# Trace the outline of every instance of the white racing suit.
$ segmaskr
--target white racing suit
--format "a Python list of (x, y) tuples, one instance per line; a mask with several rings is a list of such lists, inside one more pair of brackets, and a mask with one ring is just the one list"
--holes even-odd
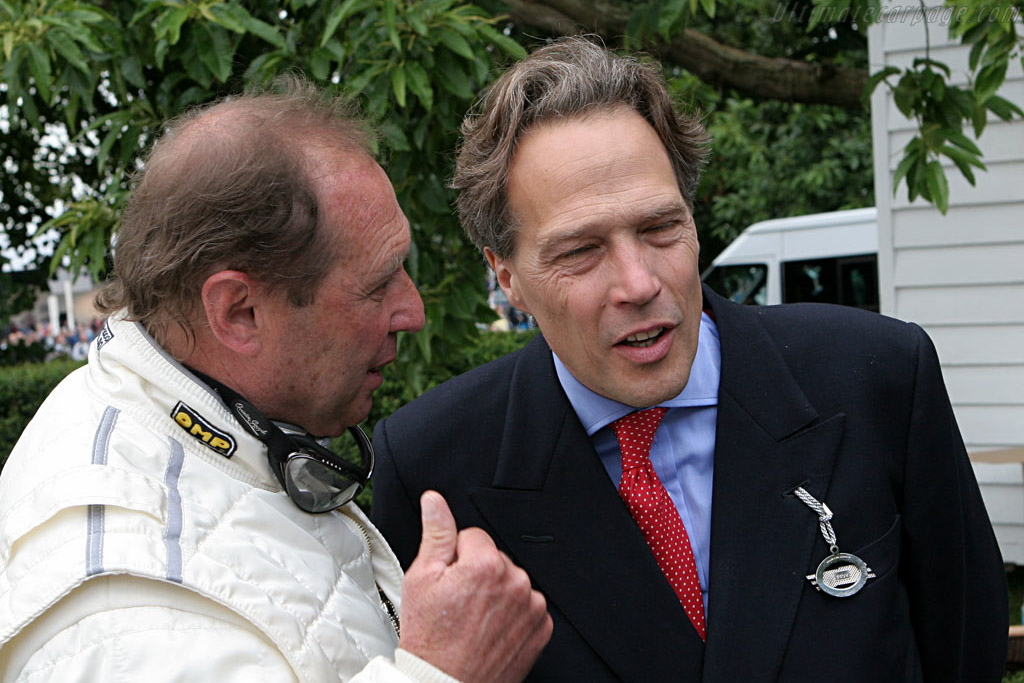
[(374, 527), (354, 504), (321, 516), (302, 512), (285, 494), (268, 466), (265, 447), (237, 423), (215, 394), (170, 357), (137, 325), (114, 316), (92, 345), (88, 365), (72, 373), (48, 397), (16, 445), (0, 478), (0, 681), (304, 681), (454, 681), (436, 668), (402, 650), (385, 602), (399, 610), (402, 572), (392, 552)]

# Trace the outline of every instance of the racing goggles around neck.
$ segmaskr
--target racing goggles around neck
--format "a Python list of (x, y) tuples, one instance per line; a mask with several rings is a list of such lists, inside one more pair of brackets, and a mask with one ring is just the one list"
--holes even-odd
[(198, 372), (192, 371), (216, 391), (246, 430), (267, 446), (269, 465), (289, 497), (302, 510), (309, 513), (324, 513), (334, 510), (351, 501), (370, 480), (375, 462), (371, 442), (359, 426), (348, 427), (348, 431), (355, 439), (359, 452), (359, 465), (350, 462), (329, 450), (310, 435), (286, 427), (282, 427), (265, 417), (234, 390)]

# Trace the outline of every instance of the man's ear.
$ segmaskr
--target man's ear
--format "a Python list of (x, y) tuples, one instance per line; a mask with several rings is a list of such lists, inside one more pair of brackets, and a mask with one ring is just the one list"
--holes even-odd
[(527, 307), (519, 289), (519, 280), (510, 259), (506, 259), (497, 255), (490, 248), (484, 247), (484, 254), (491, 267), (495, 272), (498, 284), (504, 292), (510, 304), (514, 307), (527, 313), (531, 313)]
[(241, 271), (223, 270), (210, 275), (203, 284), (201, 295), (203, 306), (211, 334), (224, 346), (237, 353), (248, 356), (255, 356), (261, 348), (261, 337), (256, 309), (261, 291), (251, 277)]

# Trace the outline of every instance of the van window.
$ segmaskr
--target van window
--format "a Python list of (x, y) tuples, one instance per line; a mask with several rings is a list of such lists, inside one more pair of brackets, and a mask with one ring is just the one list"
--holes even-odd
[(707, 273), (703, 279), (716, 293), (737, 303), (743, 304), (766, 305), (767, 301), (767, 264), (730, 265), (717, 266)]
[(832, 303), (856, 307), (877, 312), (879, 308), (877, 257), (873, 254), (836, 258), (826, 258), (784, 262), (783, 267), (783, 301), (787, 303), (800, 302), (815, 302)]

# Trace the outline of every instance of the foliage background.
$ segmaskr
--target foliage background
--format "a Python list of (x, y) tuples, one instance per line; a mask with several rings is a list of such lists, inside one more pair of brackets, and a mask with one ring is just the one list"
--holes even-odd
[(883, 82), (896, 90), (899, 107), (920, 124), (920, 136), (909, 145), (900, 172), (911, 195), (922, 194), (942, 207), (945, 177), (936, 156), (945, 154), (970, 178), (982, 162), (961, 128), (983, 126), (986, 109), (1006, 118), (1022, 113), (995, 93), (1010, 60), (1021, 57), (1015, 23), (982, 18), (982, 8), (1024, 8), (1024, 0), (948, 0), (963, 11), (949, 28), (972, 47), (970, 85), (953, 87), (945, 66), (926, 58), (903, 71), (885, 70), (869, 78), (865, 30), (882, 5), (877, 0), (481, 0), (478, 4), (443, 0), (0, 0), (0, 241), (18, 254), (19, 273), (0, 268), (0, 321), (23, 309), (57, 263), (103, 278), (131, 179), (163, 122), (190, 107), (267, 81), (282, 71), (301, 71), (329, 91), (355, 98), (381, 132), (378, 157), (388, 171), (414, 234), (408, 268), (424, 298), (428, 326), (416, 336), (401, 338), (395, 370), (416, 395), (436, 380), (436, 367), (471, 342), (477, 322), (488, 320), (483, 262), (461, 233), (452, 210), (454, 196), (448, 188), (460, 121), (479, 92), (505, 65), (551, 37), (571, 32), (592, 31), (611, 47), (647, 52), (659, 59), (680, 105), (701, 112), (714, 139), (713, 154), (694, 207), (702, 244), (702, 267), (746, 225), (767, 218), (873, 205), (867, 92)]

